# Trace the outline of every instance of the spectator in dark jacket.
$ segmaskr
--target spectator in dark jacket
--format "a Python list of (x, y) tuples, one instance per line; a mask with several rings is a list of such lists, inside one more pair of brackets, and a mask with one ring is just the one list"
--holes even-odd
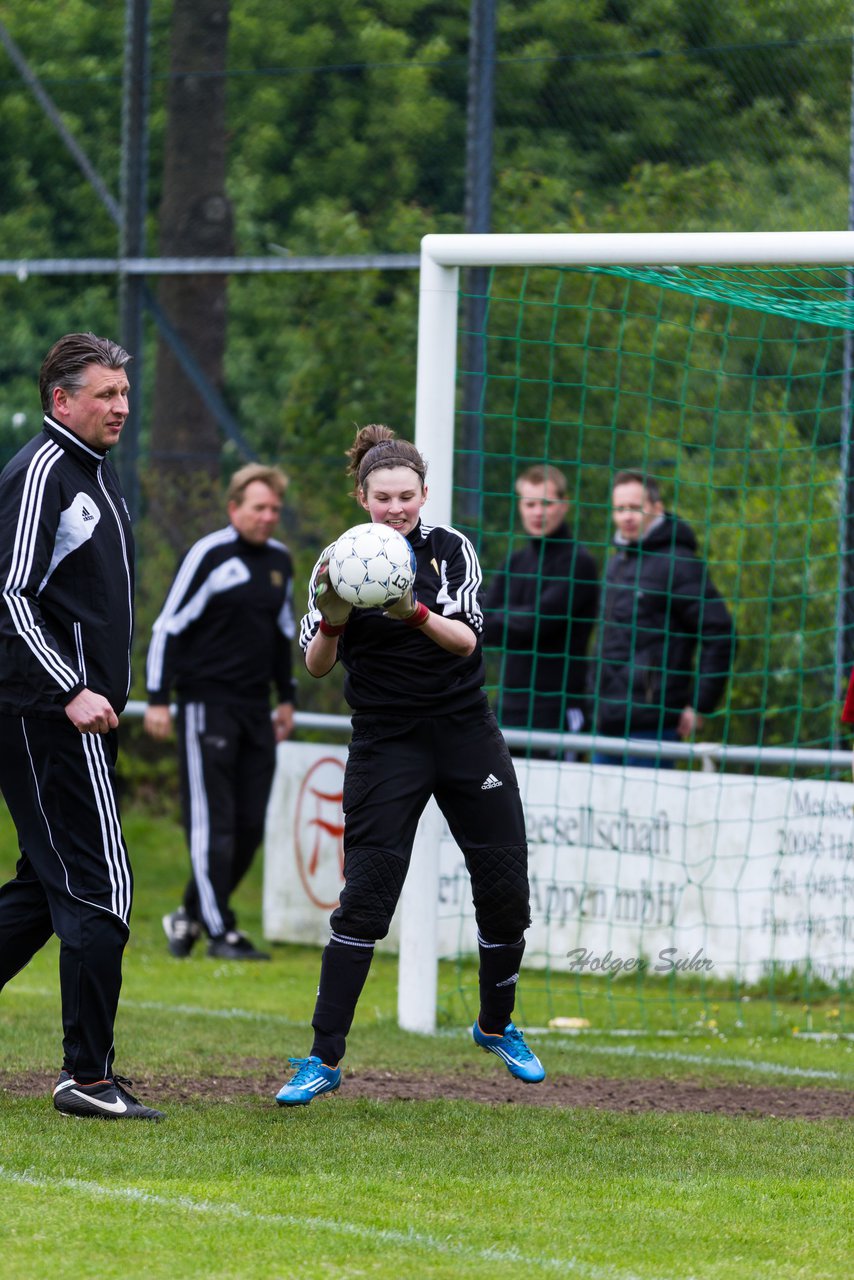
[[(665, 741), (690, 740), (702, 725), (702, 717), (713, 711), (724, 695), (734, 656), (735, 634), (731, 616), (697, 550), (696, 536), (688, 525), (665, 511), (656, 482), (637, 471), (620, 471), (613, 480), (612, 497), (616, 552), (607, 565), (603, 588), (596, 682), (596, 729), (601, 735)], [(667, 765), (667, 761), (628, 755), (623, 762), (635, 765)], [(619, 762), (619, 757), (596, 755), (597, 762)]]
[[(485, 599), (485, 643), (504, 647), (497, 710), (502, 725), (552, 731), (582, 731), (586, 720), (587, 652), (598, 606), (598, 569), (588, 549), (573, 539), (566, 521), (569, 508), (565, 475), (553, 466), (537, 465), (520, 474), (516, 482), (520, 520), (529, 541), (510, 556), (505, 568), (491, 583)], [(531, 751), (531, 756), (554, 756), (555, 752)]]

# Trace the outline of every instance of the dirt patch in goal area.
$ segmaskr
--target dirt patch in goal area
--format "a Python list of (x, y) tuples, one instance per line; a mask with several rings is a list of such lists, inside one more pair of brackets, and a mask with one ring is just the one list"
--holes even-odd
[[(688, 1079), (646, 1078), (641, 1079), (559, 1076), (528, 1086), (506, 1075), (490, 1077), (455, 1074), (443, 1075), (373, 1071), (354, 1071), (343, 1076), (340, 1098), (380, 1101), (469, 1101), (488, 1105), (517, 1104), (564, 1108), (580, 1107), (630, 1113), (657, 1112), (671, 1113), (690, 1112), (816, 1120), (835, 1118), (854, 1119), (854, 1092), (840, 1089), (770, 1085), (733, 1084), (709, 1086)], [(237, 1101), (251, 1097), (269, 1097), (271, 1102), (285, 1075), (266, 1077), (265, 1064), (246, 1062), (247, 1076), (200, 1076), (186, 1080), (154, 1076), (136, 1079), (134, 1090), (142, 1101), (158, 1106), (174, 1101)], [(46, 1096), (52, 1083), (42, 1075), (0, 1072), (0, 1093), (26, 1097)]]

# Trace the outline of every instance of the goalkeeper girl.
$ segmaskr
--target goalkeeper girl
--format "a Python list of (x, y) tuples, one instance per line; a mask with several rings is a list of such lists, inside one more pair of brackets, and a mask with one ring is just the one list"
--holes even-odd
[(530, 924), (526, 832), (516, 777), (510, 755), (483, 692), (484, 668), (481, 650), (480, 567), (472, 544), (454, 528), (422, 524), (421, 510), (427, 496), (425, 463), (416, 447), (380, 424), (359, 429), (348, 455), (355, 496), (372, 521), (397, 529), (412, 545), (417, 566), (413, 590), (388, 609), (353, 609), (333, 591), (327, 574), (331, 545), (322, 554), (310, 578), (309, 611), (301, 622), (300, 643), (310, 675), (323, 678), (340, 659), (345, 669), (345, 696), (352, 710), (352, 736), (344, 779), (344, 888), (331, 919), (331, 938), (323, 953), (319, 987), (312, 1023), (314, 1038), (309, 1058), (290, 1060), (296, 1070), (276, 1096), (280, 1106), (300, 1105), (339, 1086), (346, 1040), (377, 942), (386, 935), (404, 882), (418, 821), (433, 794), (464, 856), (470, 877), (478, 931), (480, 1012), (471, 1032), (476, 1044), (500, 1057), (514, 1076), (529, 1083), (543, 1080), (545, 1071), (511, 1020), (526, 928)]

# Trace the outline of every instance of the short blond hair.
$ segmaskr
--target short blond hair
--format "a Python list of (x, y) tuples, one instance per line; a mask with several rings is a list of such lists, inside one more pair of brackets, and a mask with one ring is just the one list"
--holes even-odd
[(537, 464), (530, 467), (518, 475), (515, 482), (516, 493), (519, 494), (519, 484), (528, 483), (535, 485), (544, 485), (550, 482), (554, 485), (556, 493), (560, 499), (565, 498), (567, 493), (567, 481), (565, 475), (557, 468), (548, 464)]
[(240, 505), (244, 499), (247, 487), (258, 480), (268, 486), (280, 500), (284, 497), (289, 481), (287, 476), (280, 468), (259, 463), (248, 463), (232, 475), (227, 491), (227, 501)]

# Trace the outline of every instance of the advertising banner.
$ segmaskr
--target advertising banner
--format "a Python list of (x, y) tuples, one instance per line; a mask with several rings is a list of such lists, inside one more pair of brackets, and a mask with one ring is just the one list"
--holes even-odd
[[(702, 971), (754, 981), (770, 966), (805, 968), (834, 984), (854, 971), (854, 784), (543, 761), (516, 761), (528, 832), (532, 922), (527, 938), (526, 964), (590, 972), (629, 971), (643, 963), (651, 972)], [(267, 818), (263, 929), (268, 940), (326, 944), (329, 918), (343, 884), (343, 819), (341, 803), (346, 747), (284, 742), (279, 748), (278, 766)], [(475, 951), (475, 926), (468, 879), (462, 855), (441, 819), (427, 836), (439, 842), (439, 955)], [(385, 947), (397, 948), (396, 920)]]

